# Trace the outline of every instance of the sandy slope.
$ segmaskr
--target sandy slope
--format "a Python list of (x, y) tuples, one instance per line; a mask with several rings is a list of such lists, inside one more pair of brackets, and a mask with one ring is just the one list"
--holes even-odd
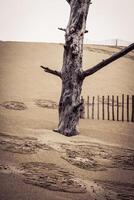
[[(24, 43), (6, 42), (0, 42), (0, 84), (1, 100), (13, 99), (19, 100), (23, 98), (24, 100), (29, 101), (34, 98), (42, 98), (54, 100), (58, 101), (60, 93), (61, 82), (58, 78), (53, 76), (49, 74), (45, 74), (38, 66), (42, 65), (57, 69), (60, 69), (62, 65), (63, 46), (59, 44)], [(118, 95), (123, 93), (128, 94), (134, 94), (134, 82), (133, 78), (134, 68), (134, 54), (133, 52), (128, 55), (130, 56), (121, 59), (113, 63), (85, 80), (83, 88), (83, 95), (85, 96), (89, 95), (118, 94)], [(99, 62), (108, 57), (113, 53), (119, 51), (119, 49), (111, 47), (99, 46), (92, 45), (94, 46), (85, 46), (84, 53), (84, 61), (83, 63), (84, 69), (93, 65)]]
[[(7, 108), (0, 106), (0, 200), (37, 200), (96, 200), (130, 200), (134, 199), (134, 136), (134, 124), (108, 121), (84, 120), (80, 120), (80, 135), (69, 138), (51, 131), (57, 126), (58, 120), (57, 109), (43, 108), (36, 104), (38, 99), (46, 99), (58, 101), (60, 90), (60, 81), (56, 78), (43, 73), (39, 68), (41, 64), (54, 67), (61, 66), (62, 60), (62, 45), (25, 43), (0, 43), (0, 98), (0, 102), (15, 100), (22, 102), (24, 104), (6, 104)], [(117, 94), (126, 93), (133, 94), (133, 64), (133, 51), (128, 57), (116, 62), (110, 67), (99, 72), (95, 75), (85, 81), (83, 92), (85, 96), (90, 93), (94, 95), (99, 94)], [(90, 47), (86, 46), (84, 52), (84, 66), (90, 66), (108, 56), (114, 51), (119, 50), (111, 47), (95, 46)]]

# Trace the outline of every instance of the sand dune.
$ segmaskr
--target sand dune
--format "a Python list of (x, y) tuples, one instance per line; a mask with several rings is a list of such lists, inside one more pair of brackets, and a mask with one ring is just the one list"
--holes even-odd
[[(133, 200), (134, 198), (134, 133), (134, 123), (122, 122), (81, 119), (79, 124), (80, 128), (80, 135), (69, 138), (53, 132), (52, 129), (56, 128), (58, 121), (57, 103), (60, 95), (61, 83), (59, 79), (51, 75), (45, 73), (40, 69), (40, 65), (48, 66), (54, 69), (60, 69), (62, 65), (63, 44), (59, 44), (6, 42), (0, 42), (0, 200), (72, 200)], [(134, 82), (133, 78), (134, 68), (134, 52), (131, 53), (90, 77), (84, 82), (83, 91), (84, 96), (90, 95), (119, 94), (134, 94)], [(84, 48), (84, 60), (83, 65), (85, 69), (108, 57), (121, 48), (118, 48), (105, 46), (87, 45)]]
[[(31, 99), (36, 99), (41, 98), (54, 100), (58, 101), (60, 93), (61, 86), (61, 82), (58, 78), (53, 76), (49, 74), (44, 73), (39, 66), (42, 65), (50, 67), (54, 69), (60, 69), (62, 65), (63, 49), (63, 45), (61, 44), (22, 43), (16, 42), (0, 42), (0, 83), (1, 101), (9, 99), (18, 100), (22, 98), (27, 101), (31, 101)], [(85, 80), (83, 87), (83, 94), (86, 98), (87, 95), (122, 94), (122, 93), (129, 94), (134, 94), (134, 82), (133, 78), (134, 68), (134, 54), (132, 51), (130, 54), (123, 58), (111, 64), (105, 68)], [(84, 59), (83, 63), (84, 69), (92, 66), (104, 59), (108, 57), (113, 53), (119, 51), (118, 48), (103, 46), (90, 45), (86, 45), (84, 49)]]

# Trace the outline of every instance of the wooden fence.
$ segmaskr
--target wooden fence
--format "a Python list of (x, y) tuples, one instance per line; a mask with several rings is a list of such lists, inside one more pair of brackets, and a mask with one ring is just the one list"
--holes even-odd
[(134, 95), (126, 95), (122, 94), (121, 96), (113, 96), (115, 95), (109, 96), (110, 95), (104, 96), (96, 96), (98, 97), (92, 96), (94, 97), (87, 96), (87, 100), (82, 97), (81, 98), (81, 99), (83, 103), (83, 109), (81, 113), (81, 118), (93, 119), (102, 120), (124, 121), (130, 122), (134, 122)]

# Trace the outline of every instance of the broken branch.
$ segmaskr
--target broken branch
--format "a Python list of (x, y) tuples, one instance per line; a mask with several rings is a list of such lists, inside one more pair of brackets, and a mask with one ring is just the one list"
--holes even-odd
[[(59, 30), (66, 32), (66, 29), (64, 28), (60, 28), (58, 27)], [(85, 30), (85, 33), (88, 33), (88, 30)]]
[(116, 53), (107, 59), (104, 60), (93, 67), (84, 71), (82, 74), (82, 79), (86, 78), (86, 77), (91, 75), (93, 74), (104, 67), (113, 62), (121, 57), (125, 55), (131, 51), (134, 50), (134, 43), (132, 43), (132, 44), (125, 48), (120, 51), (121, 52)]
[(88, 30), (85, 30), (85, 33), (88, 33)]
[(66, 29), (64, 28), (57, 28), (60, 30), (66, 32)]
[(54, 70), (51, 69), (47, 67), (41, 66), (40, 66), (45, 72), (55, 75), (61, 78), (61, 72)]

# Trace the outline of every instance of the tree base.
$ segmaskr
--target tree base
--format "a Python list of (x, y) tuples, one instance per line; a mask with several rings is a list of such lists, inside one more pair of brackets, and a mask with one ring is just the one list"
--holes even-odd
[(80, 132), (77, 130), (73, 131), (72, 133), (70, 132), (64, 131), (66, 132), (61, 131), (58, 129), (53, 129), (53, 131), (61, 134), (68, 137), (79, 135)]

